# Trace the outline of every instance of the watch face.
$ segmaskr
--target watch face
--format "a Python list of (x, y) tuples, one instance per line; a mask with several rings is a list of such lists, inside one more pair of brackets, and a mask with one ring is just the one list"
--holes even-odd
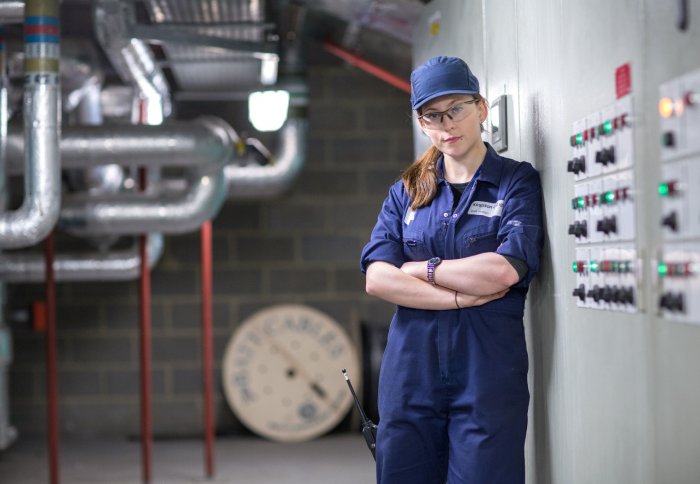
[(432, 265), (436, 265), (440, 263), (441, 261), (442, 260), (438, 257), (434, 257), (430, 259), (429, 260), (428, 262)]
[(282, 305), (260, 311), (242, 323), (231, 338), (224, 356), (222, 372), (224, 392), (229, 404), (240, 421), (253, 432), (270, 439), (285, 442), (295, 442), (313, 439), (334, 428), (345, 416), (353, 404), (352, 397), (342, 374), (342, 369), (346, 367), (355, 387), (361, 385), (360, 365), (354, 346), (341, 326), (327, 315), (310, 307), (297, 305)]

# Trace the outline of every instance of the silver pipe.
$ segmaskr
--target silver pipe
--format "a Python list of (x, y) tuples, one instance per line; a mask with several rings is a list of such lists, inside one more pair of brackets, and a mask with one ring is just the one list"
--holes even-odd
[[(118, 251), (112, 251), (108, 253), (100, 252), (81, 254), (57, 254), (54, 260), (54, 273), (56, 282), (98, 281), (125, 281), (137, 279), (140, 275), (140, 263), (139, 244), (135, 241), (131, 248)], [(37, 253), (5, 253), (0, 256), (0, 280), (7, 283), (43, 282), (45, 278), (45, 262), (43, 254)], [(163, 251), (163, 235), (155, 233), (148, 236), (147, 253), (149, 268), (153, 268), (159, 260)]]
[[(59, 44), (55, 42), (25, 42), (25, 63), (24, 124), (27, 149), (25, 153), (25, 198), (21, 207), (16, 211), (0, 214), (0, 247), (11, 248), (28, 247), (41, 241), (53, 228), (58, 218), (60, 207), (60, 162), (59, 141), (60, 121), (58, 105), (60, 86), (58, 70)], [(58, 26), (58, 1), (36, 2), (29, 0), (26, 10), (27, 16), (33, 15), (54, 21)]]
[(22, 23), (24, 19), (25, 1), (4, 0), (0, 0), (0, 24), (5, 24)]
[(159, 102), (162, 107), (164, 119), (172, 113), (170, 90), (165, 77), (150, 50), (142, 40), (134, 38), (133, 31), (136, 24), (135, 14), (133, 5), (128, 2), (122, 2), (118, 0), (99, 0), (95, 3), (94, 12), (96, 34), (101, 45), (112, 65), (123, 80), (133, 86), (137, 87), (150, 99), (159, 98)]
[(5, 211), (7, 200), (6, 184), (7, 180), (7, 158), (6, 154), (8, 123), (10, 117), (8, 99), (8, 88), (10, 84), (9, 78), (7, 74), (7, 65), (6, 46), (4, 40), (4, 29), (0, 25), (0, 33), (2, 36), (0, 54), (0, 213)]
[(255, 199), (278, 196), (289, 188), (302, 168), (306, 157), (306, 138), (308, 123), (306, 119), (298, 118), (294, 119), (288, 119), (280, 131), (280, 145), (277, 153), (272, 157), (270, 165), (261, 166), (255, 165), (242, 166), (228, 165), (223, 169), (227, 181), (229, 198), (236, 199)]
[[(124, 171), (119, 165), (113, 164), (99, 166), (92, 166), (80, 172), (83, 176), (88, 188), (91, 193), (117, 192), (121, 189), (124, 179)], [(103, 125), (103, 118), (101, 104), (101, 84), (89, 82), (82, 88), (83, 96), (77, 107), (78, 120), (80, 125), (87, 126)]]
[(87, 197), (80, 195), (66, 197), (61, 213), (59, 224), (61, 228), (75, 235), (138, 234), (147, 232), (182, 233), (197, 230), (203, 222), (214, 217), (225, 201), (226, 183), (221, 166), (208, 174), (201, 175), (191, 183), (186, 193), (174, 199), (155, 199), (147, 193), (127, 193), (118, 197), (111, 195)]
[[(160, 126), (138, 125), (124, 125), (65, 127), (62, 131), (60, 146), (63, 168), (84, 168), (108, 164), (131, 165), (138, 161), (151, 166), (201, 166), (230, 161), (232, 155), (233, 131), (224, 121), (210, 116), (189, 122), (168, 122)], [(17, 128), (11, 124), (8, 132), (7, 153), (8, 169), (9, 173), (17, 174), (22, 172), (22, 159), (24, 151), (24, 141)]]

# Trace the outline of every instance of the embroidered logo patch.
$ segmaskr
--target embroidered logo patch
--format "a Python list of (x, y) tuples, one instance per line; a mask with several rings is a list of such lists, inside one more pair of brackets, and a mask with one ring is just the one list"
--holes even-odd
[(504, 202), (503, 200), (499, 200), (495, 202), (476, 201), (472, 202), (468, 211), (468, 215), (479, 215), (489, 217), (501, 216), (503, 210)]

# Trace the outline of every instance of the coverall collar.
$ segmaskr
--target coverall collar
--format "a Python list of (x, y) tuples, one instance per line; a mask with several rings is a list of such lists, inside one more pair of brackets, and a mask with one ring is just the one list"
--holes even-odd
[[(500, 157), (489, 143), (485, 142), (487, 150), (483, 161), (475, 175), (476, 179), (481, 182), (486, 182), (498, 186), (501, 174), (501, 167), (498, 161)], [(444, 156), (441, 155), (437, 163), (437, 173), (439, 183), (446, 183), (444, 176)]]

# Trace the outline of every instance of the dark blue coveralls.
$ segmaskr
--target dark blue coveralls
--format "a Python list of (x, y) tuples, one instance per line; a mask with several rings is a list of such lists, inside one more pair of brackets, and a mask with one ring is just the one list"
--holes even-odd
[(379, 425), (377, 439), (377, 483), (383, 484), (524, 484), (524, 445), (529, 397), (527, 382), (528, 361), (523, 324), (524, 303), (528, 286), (538, 269), (543, 239), (540, 176), (530, 164), (501, 157), (489, 145), (481, 167), (453, 212), (453, 193), (443, 176), (444, 160), (438, 160), (438, 191), (430, 205), (413, 211), (401, 180), (391, 187), (361, 258), (363, 273), (372, 261), (385, 261), (399, 267), (406, 261), (423, 261), (435, 256), (445, 259), (455, 259), (492, 251), (517, 258), (527, 263), (528, 272), (504, 297), (478, 307), (440, 311), (414, 309), (398, 306), (391, 323), (379, 379)]

